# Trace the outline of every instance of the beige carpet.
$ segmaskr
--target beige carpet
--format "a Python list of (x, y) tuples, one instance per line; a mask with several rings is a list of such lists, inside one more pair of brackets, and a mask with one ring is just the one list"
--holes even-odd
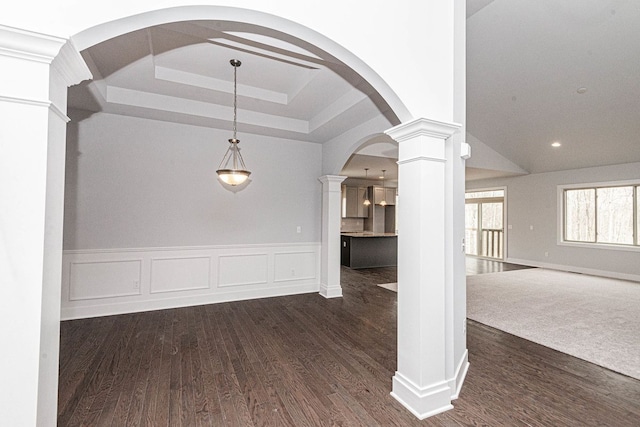
[(527, 269), (505, 272), (476, 275), (467, 277), (467, 314), (468, 318), (635, 378), (640, 380), (640, 283), (541, 269)]
[(377, 286), (387, 289), (392, 291), (397, 292), (397, 282), (392, 283), (378, 284)]

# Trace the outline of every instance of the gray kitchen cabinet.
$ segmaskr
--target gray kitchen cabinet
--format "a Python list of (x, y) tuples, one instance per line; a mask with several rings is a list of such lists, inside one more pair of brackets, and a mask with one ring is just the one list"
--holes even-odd
[(342, 190), (343, 192), (343, 204), (342, 217), (349, 218), (368, 218), (369, 207), (364, 205), (367, 193), (367, 187), (356, 187), (344, 186)]

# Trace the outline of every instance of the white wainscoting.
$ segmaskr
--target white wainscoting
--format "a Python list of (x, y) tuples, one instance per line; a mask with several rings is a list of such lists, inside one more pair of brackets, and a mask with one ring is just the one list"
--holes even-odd
[(153, 310), (240, 300), (314, 292), (319, 292), (320, 273), (320, 243), (282, 244), (160, 248), (152, 248), (63, 251), (61, 319), (65, 320)]

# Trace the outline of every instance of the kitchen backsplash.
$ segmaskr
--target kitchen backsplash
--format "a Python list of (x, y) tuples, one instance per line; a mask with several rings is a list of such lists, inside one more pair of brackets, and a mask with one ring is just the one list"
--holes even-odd
[(341, 232), (360, 232), (364, 231), (364, 218), (341, 218)]

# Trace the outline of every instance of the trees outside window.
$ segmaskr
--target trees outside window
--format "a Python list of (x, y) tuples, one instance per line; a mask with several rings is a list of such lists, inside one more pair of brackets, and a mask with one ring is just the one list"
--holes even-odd
[(597, 243), (623, 245), (638, 245), (637, 231), (640, 227), (639, 213), (640, 205), (638, 198), (638, 186), (624, 186), (598, 187), (568, 189), (564, 189), (564, 240), (571, 242)]

